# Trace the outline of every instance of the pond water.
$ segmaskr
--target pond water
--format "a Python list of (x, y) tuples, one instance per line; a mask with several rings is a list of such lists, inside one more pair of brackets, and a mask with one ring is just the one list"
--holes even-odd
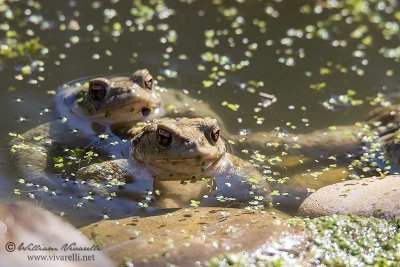
[[(286, 1), (276, 0), (254, 1), (192, 0), (170, 1), (155, 0), (145, 1), (49, 1), (26, 1), (26, 3), (0, 0), (0, 44), (5, 43), (6, 35), (22, 42), (35, 38), (45, 47), (40, 52), (8, 58), (7, 53), (0, 53), (0, 76), (2, 88), (0, 92), (0, 111), (3, 115), (0, 131), (0, 196), (4, 199), (28, 199), (46, 207), (57, 206), (56, 211), (64, 213), (76, 226), (100, 219), (85, 215), (85, 210), (68, 207), (62, 208), (49, 197), (30, 198), (22, 189), (18, 193), (20, 175), (10, 159), (9, 133), (21, 133), (55, 118), (53, 102), (54, 92), (59, 86), (72, 80), (88, 76), (132, 72), (141, 68), (148, 68), (161, 86), (187, 90), (191, 96), (207, 102), (220, 116), (231, 133), (269, 131), (279, 127), (280, 131), (303, 133), (336, 125), (347, 125), (361, 120), (376, 106), (398, 102), (399, 69), (398, 64), (399, 15), (396, 11), (396, 1), (334, 1)], [(288, 177), (285, 183), (271, 182), (277, 208), (293, 214), (306, 195), (314, 189), (312, 184), (301, 187), (302, 173), (316, 173), (326, 168), (342, 170), (349, 163), (313, 161), (293, 168), (283, 163), (273, 167), (269, 178), (281, 181)], [(266, 100), (259, 93), (274, 95), (278, 101), (264, 107), (258, 104)], [(244, 153), (233, 147), (234, 153), (248, 161), (252, 152)], [(330, 178), (320, 183), (329, 184), (338, 180), (336, 173)], [(259, 153), (272, 157), (267, 148)], [(269, 162), (264, 162), (262, 169), (270, 169)], [(141, 211), (141, 214), (148, 215), (155, 211)], [(298, 181), (289, 182), (297, 173)], [(7, 50), (0, 45), (0, 52)]]

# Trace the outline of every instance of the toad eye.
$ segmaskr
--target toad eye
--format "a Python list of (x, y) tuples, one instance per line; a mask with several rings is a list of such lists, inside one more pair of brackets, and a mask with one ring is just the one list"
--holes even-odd
[(143, 87), (148, 89), (151, 90), (152, 90), (154, 83), (153, 77), (152, 76), (147, 69), (143, 69), (143, 70), (136, 71), (133, 75), (133, 81), (138, 84), (143, 88)]
[(158, 129), (157, 132), (157, 142), (159, 146), (163, 148), (167, 148), (171, 145), (172, 141), (172, 134), (168, 131), (164, 129)]
[(218, 140), (220, 136), (220, 129), (217, 127), (213, 128), (210, 132), (210, 138), (209, 138), (213, 146), (214, 145), (215, 145)]
[(146, 88), (150, 90), (152, 90), (153, 86), (153, 78), (151, 74), (147, 74), (149, 75), (146, 75), (144, 83)]
[(103, 100), (106, 95), (108, 86), (108, 84), (106, 81), (102, 80), (93, 80), (89, 82), (89, 89), (88, 94), (90, 98), (96, 101), (98, 101)]

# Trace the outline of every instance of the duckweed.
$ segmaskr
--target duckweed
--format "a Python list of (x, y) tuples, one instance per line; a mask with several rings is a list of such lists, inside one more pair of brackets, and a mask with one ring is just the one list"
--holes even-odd
[(238, 254), (228, 254), (213, 258), (206, 262), (204, 266), (322, 266), (397, 266), (400, 262), (400, 230), (398, 221), (389, 221), (381, 219), (350, 216), (335, 216), (330, 216), (312, 219), (305, 219), (297, 218), (286, 221), (286, 225), (297, 227), (301, 229), (297, 234), (284, 233), (279, 239), (273, 239), (255, 251), (251, 252), (245, 252)]
[[(254, 151), (249, 148), (243, 149), (243, 155), (259, 168), (274, 188), (273, 195), (282, 199), (295, 190), (289, 189), (293, 174), (300, 172), (304, 193), (315, 191), (315, 187), (307, 184), (307, 179), (318, 180), (331, 170), (347, 164), (351, 178), (360, 178), (379, 172), (383, 175), (397, 172), (392, 167), (396, 162), (389, 158), (384, 147), (378, 144), (379, 133), (362, 125), (362, 155), (337, 155), (312, 161), (302, 156), (296, 158), (296, 164), (287, 164), (288, 158), (302, 146), (296, 143), (296, 133), (315, 129), (325, 123), (326, 127), (355, 114), (355, 121), (371, 107), (388, 106), (396, 102), (391, 94), (396, 92), (396, 64), (400, 59), (400, 49), (397, 44), (400, 16), (397, 2), (390, 0), (307, 1), (294, 3), (280, 0), (262, 1), (240, 0), (235, 1), (215, 0), (199, 5), (199, 1), (185, 0), (174, 2), (159, 0), (134, 0), (121, 6), (122, 1), (94, 1), (88, 4), (91, 17), (80, 10), (80, 2), (72, 1), (66, 9), (55, 10), (54, 16), (49, 16), (40, 1), (0, 1), (0, 30), (3, 34), (0, 40), (0, 73), (4, 67), (15, 70), (11, 75), (15, 80), (8, 90), (21, 94), (29, 84), (37, 91), (46, 88), (48, 104), (55, 93), (54, 86), (67, 80), (57, 74), (70, 74), (73, 78), (105, 72), (130, 71), (133, 66), (148, 67), (162, 85), (187, 88), (191, 94), (222, 109), (236, 132), (240, 134), (275, 129), (277, 139), (271, 140), (265, 137), (266, 148)], [(92, 163), (98, 156), (92, 151), (62, 151), (52, 162), (57, 174), (67, 172), (69, 168)], [(29, 123), (30, 115), (17, 110), (16, 122)], [(27, 142), (18, 146), (12, 146), (10, 151), (38, 149)], [(106, 185), (121, 187), (125, 186), (110, 178)], [(184, 23), (198, 21), (196, 26), (186, 29)], [(292, 21), (287, 19), (287, 11), (297, 19)], [(42, 142), (41, 136), (36, 136), (33, 141)], [(166, 109), (175, 110), (175, 106), (171, 103)], [(52, 75), (56, 80), (44, 81)], [(66, 124), (69, 119), (65, 117), (60, 120)], [(338, 130), (334, 124), (329, 130)], [(55, 38), (45, 38), (53, 33)], [(23, 102), (26, 97), (17, 96)], [(148, 207), (144, 200), (141, 206)], [(105, 140), (107, 136), (97, 136)], [(219, 201), (227, 201), (221, 196)], [(275, 264), (283, 264), (278, 259)]]

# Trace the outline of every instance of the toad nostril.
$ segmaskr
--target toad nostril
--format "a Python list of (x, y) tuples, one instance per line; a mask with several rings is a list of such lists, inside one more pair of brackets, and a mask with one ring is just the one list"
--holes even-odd
[(147, 116), (151, 113), (151, 109), (145, 107), (143, 108), (142, 109), (142, 115), (146, 117)]

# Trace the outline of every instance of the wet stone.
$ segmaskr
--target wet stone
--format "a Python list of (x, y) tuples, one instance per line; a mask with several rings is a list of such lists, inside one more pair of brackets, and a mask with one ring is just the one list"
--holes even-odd
[(194, 266), (196, 262), (201, 263), (210, 258), (226, 252), (239, 252), (245, 250), (253, 250), (260, 246), (270, 238), (284, 231), (293, 231), (282, 224), (282, 220), (289, 218), (289, 216), (275, 211), (269, 211), (253, 213), (241, 209), (219, 208), (199, 208), (195, 209), (182, 209), (165, 215), (148, 217), (133, 217), (117, 220), (103, 221), (81, 228), (82, 233), (95, 242), (104, 245), (104, 252), (112, 258), (116, 264), (131, 262), (136, 266), (165, 266), (166, 262), (182, 266)]
[[(0, 266), (54, 266), (55, 262), (58, 263), (57, 266), (112, 266), (112, 262), (102, 254), (100, 246), (93, 244), (72, 226), (48, 211), (42, 209), (26, 203), (18, 203), (10, 204), (0, 203)], [(41, 260), (35, 261), (28, 261), (28, 256), (39, 256), (51, 258), (55, 254), (60, 261), (45, 261)], [(61, 260), (62, 258), (66, 259), (75, 252), (75, 257), (94, 257), (89, 261), (81, 261), (65, 260)], [(80, 248), (87, 248), (89, 251), (81, 251)]]
[(399, 236), (398, 221), (390, 221), (383, 219), (341, 215), (331, 215), (312, 219), (304, 218), (295, 218), (287, 220), (286, 224), (297, 227), (295, 231), (282, 233), (276, 238), (272, 238), (256, 250), (238, 253), (225, 253), (206, 262), (205, 266), (294, 266), (298, 267), (309, 266), (398, 266), (400, 258), (398, 250)]
[(396, 219), (400, 218), (400, 204), (399, 200), (400, 196), (400, 177), (396, 175), (392, 175), (383, 178), (373, 177), (360, 180), (352, 180), (338, 183), (321, 188), (307, 198), (302, 204), (299, 209), (299, 215), (313, 217), (336, 214), (349, 214), (369, 217), (371, 216), (388, 219)]

